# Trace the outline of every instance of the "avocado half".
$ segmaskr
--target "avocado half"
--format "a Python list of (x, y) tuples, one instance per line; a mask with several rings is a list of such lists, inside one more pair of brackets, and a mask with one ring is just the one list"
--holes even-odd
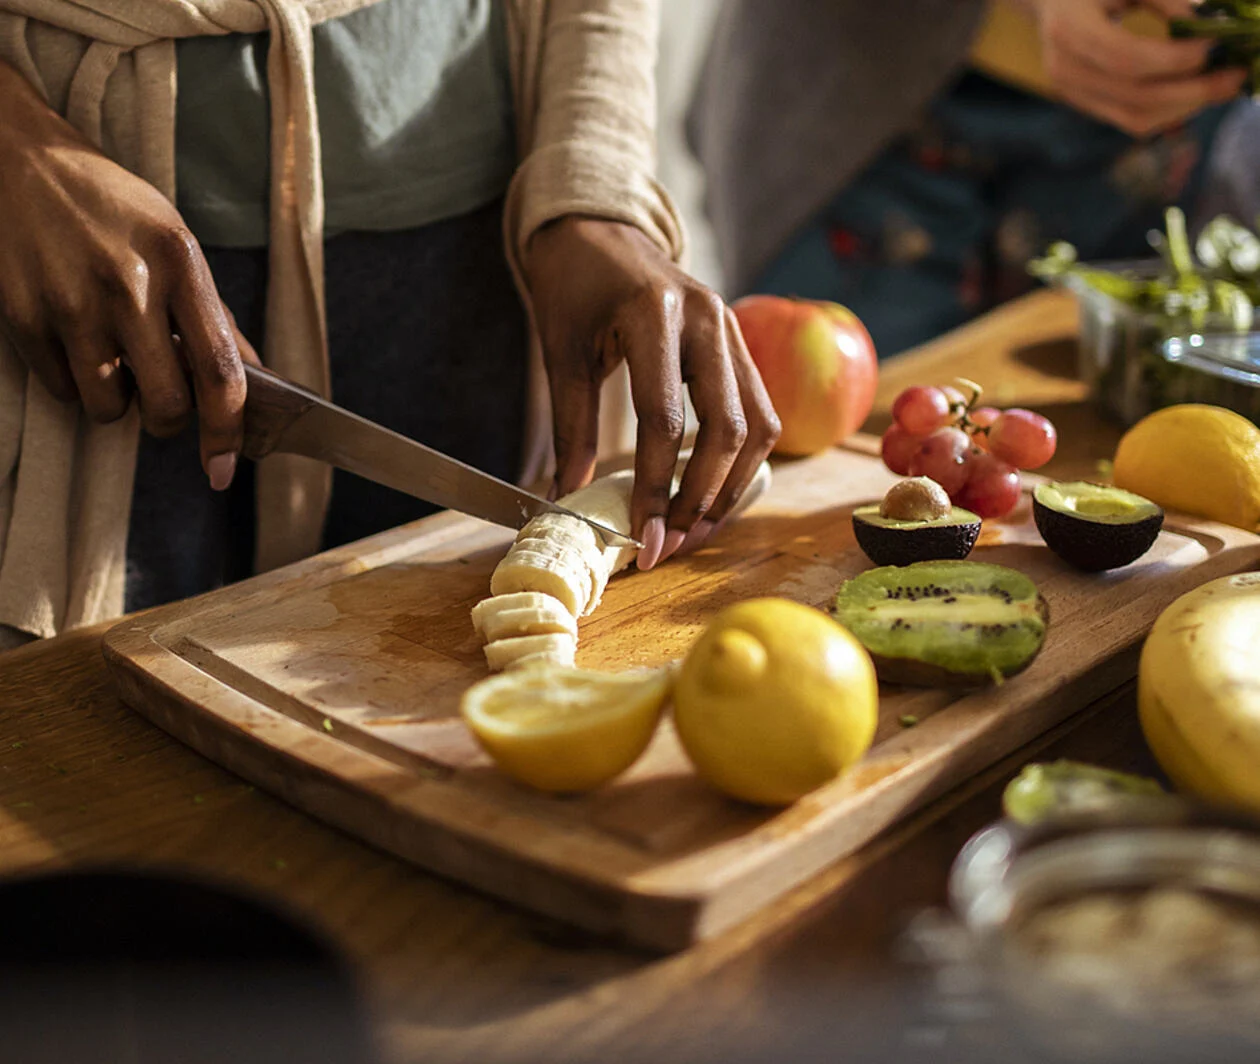
[(1039, 484), (1033, 492), (1034, 520), (1047, 546), (1060, 557), (1077, 568), (1092, 572), (1109, 570), (1129, 564), (1147, 552), (1158, 536), (1164, 520), (1164, 512), (1158, 505), (1136, 494), (1114, 487), (1081, 482)]
[(981, 518), (972, 512), (956, 506), (942, 517), (924, 520), (901, 520), (881, 516), (879, 503), (858, 507), (852, 514), (854, 533), (859, 546), (876, 565), (906, 565), (922, 561), (966, 558), (975, 544), (981, 528)]

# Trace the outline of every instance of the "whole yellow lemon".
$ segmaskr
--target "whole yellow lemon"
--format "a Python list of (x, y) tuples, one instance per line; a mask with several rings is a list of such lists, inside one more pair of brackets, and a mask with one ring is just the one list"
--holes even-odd
[(843, 627), (816, 609), (780, 598), (761, 598), (738, 604), (719, 612), (685, 658), (674, 689), (674, 716), (678, 734), (700, 777), (734, 798), (766, 805), (788, 804), (836, 777), (865, 753), (874, 738), (878, 712), (878, 690), (874, 667), (866, 649)]
[(1164, 507), (1252, 530), (1260, 526), (1260, 430), (1245, 417), (1224, 408), (1198, 404), (1182, 404), (1156, 411), (1135, 424), (1120, 440), (1114, 463), (1115, 485), (1149, 499)]

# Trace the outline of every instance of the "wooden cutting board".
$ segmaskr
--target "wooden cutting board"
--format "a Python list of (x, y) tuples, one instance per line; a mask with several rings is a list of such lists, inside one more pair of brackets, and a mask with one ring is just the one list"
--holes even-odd
[[(1206, 580), (1260, 565), (1260, 537), (1237, 529), (1173, 516), (1146, 557), (1111, 574), (1085, 575), (1070, 569), (1041, 545), (1026, 503), (1006, 522), (988, 524), (971, 558), (1017, 567), (1037, 581), (1050, 605), (1051, 625), (1044, 651), (1025, 673), (996, 688), (973, 692), (885, 688), (874, 748), (846, 777), (779, 812), (757, 809), (720, 797), (695, 778), (667, 721), (638, 765), (612, 784), (585, 797), (557, 798), (531, 792), (500, 776), (474, 744), (457, 713), (461, 692), (487, 674), (468, 609), (487, 594), (489, 575), (513, 533), (455, 514), (438, 515), (267, 575), (123, 622), (107, 636), (104, 650), (127, 702), (206, 756), (321, 819), (422, 866), (554, 917), (656, 949), (675, 950), (738, 922), (893, 823), (1133, 676), (1141, 638), (1171, 599)], [(717, 609), (744, 598), (776, 594), (826, 609), (841, 581), (870, 566), (854, 543), (849, 514), (855, 505), (877, 499), (894, 479), (874, 454), (874, 441), (860, 438), (854, 446), (777, 466), (769, 494), (697, 555), (614, 578), (597, 613), (582, 625), (578, 664), (603, 670), (656, 665), (681, 656)]]

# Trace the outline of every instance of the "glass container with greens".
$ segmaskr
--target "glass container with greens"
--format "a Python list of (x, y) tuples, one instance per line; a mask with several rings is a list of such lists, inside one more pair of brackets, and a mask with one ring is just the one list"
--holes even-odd
[(1183, 211), (1171, 207), (1166, 214), (1166, 233), (1151, 233), (1159, 258), (1107, 264), (1081, 264), (1071, 244), (1052, 244), (1045, 257), (1030, 262), (1029, 272), (1043, 280), (1070, 288), (1081, 302), (1079, 370), (1106, 413), (1128, 426), (1154, 410), (1172, 404), (1194, 402), (1227, 407), (1255, 421), (1260, 420), (1260, 390), (1236, 380), (1227, 380), (1192, 365), (1168, 362), (1163, 353), (1170, 339), (1217, 334), (1251, 336), (1255, 306), (1260, 303), (1260, 237), (1224, 215), (1209, 222), (1191, 248)]

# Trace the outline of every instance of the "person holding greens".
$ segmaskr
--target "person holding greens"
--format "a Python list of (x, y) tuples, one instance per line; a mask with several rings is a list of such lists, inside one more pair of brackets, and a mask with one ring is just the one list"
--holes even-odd
[(1244, 85), (1243, 69), (1207, 70), (1210, 41), (1169, 39), (1167, 19), (1193, 14), (1192, 0), (890, 0), (877, 4), (830, 0), (788, 0), (774, 5), (735, 0), (724, 6), (689, 116), (690, 141), (706, 169), (708, 204), (731, 296), (757, 291), (833, 300), (849, 306), (869, 328), (881, 357), (920, 343), (1029, 288), (1025, 264), (1054, 240), (1069, 240), (1086, 260), (1150, 255), (1145, 233), (1161, 226), (1165, 207), (1192, 203), (1203, 185), (1205, 163), (1228, 107)]

